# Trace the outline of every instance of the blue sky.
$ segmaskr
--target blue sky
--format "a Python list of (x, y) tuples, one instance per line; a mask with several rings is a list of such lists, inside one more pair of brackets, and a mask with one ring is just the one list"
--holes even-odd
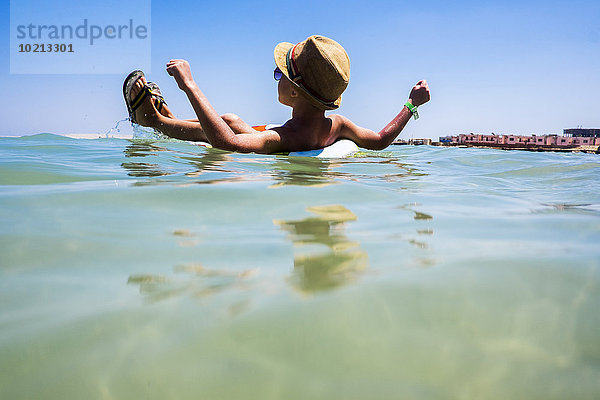
[[(559, 133), (570, 126), (600, 127), (600, 5), (599, 1), (515, 1), (491, 2), (469, 1), (371, 1), (367, 2), (347, 1), (262, 2), (232, 1), (209, 2), (182, 0), (161, 2), (154, 0), (151, 6), (151, 69), (147, 78), (158, 83), (174, 113), (181, 118), (194, 118), (193, 110), (164, 67), (170, 58), (183, 58), (189, 61), (196, 80), (219, 113), (234, 112), (251, 124), (283, 122), (290, 117), (290, 110), (276, 101), (276, 84), (272, 77), (274, 46), (281, 41), (298, 42), (313, 34), (329, 36), (345, 46), (351, 61), (350, 83), (338, 112), (371, 129), (378, 130), (400, 111), (413, 84), (420, 79), (428, 79), (433, 99), (420, 109), (421, 119), (410, 122), (401, 137), (436, 137), (464, 132), (485, 132), (527, 134)], [(104, 133), (127, 114), (120, 89), (126, 74), (10, 75), (10, 52), (9, 1), (2, 0), (0, 11), (4, 23), (0, 24), (1, 46), (0, 85), (3, 89), (0, 136), (41, 133)], [(93, 15), (106, 20), (120, 12), (118, 8), (105, 7)], [(44, 18), (41, 10), (32, 9), (32, 19)], [(109, 55), (98, 53), (104, 63)], [(132, 60), (130, 70), (138, 67)]]

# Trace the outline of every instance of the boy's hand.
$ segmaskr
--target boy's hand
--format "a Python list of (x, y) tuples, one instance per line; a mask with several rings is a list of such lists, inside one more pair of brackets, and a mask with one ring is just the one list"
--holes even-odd
[(420, 80), (412, 89), (409, 97), (409, 101), (415, 106), (419, 106), (429, 101), (430, 99), (430, 93), (428, 85), (425, 80)]
[(185, 90), (190, 87), (194, 84), (189, 64), (186, 60), (174, 59), (176, 60), (170, 60), (168, 64), (166, 69), (169, 75), (173, 76), (181, 90)]

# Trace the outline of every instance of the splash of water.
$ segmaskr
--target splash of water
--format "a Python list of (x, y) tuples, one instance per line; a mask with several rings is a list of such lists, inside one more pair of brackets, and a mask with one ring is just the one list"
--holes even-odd
[(105, 137), (108, 138), (113, 137), (121, 132), (121, 130), (119, 127), (119, 126), (121, 123), (129, 120), (129, 118), (127, 118), (117, 121), (116, 125), (108, 131), (106, 132)]
[(141, 126), (141, 125), (131, 122), (130, 118), (125, 118), (116, 122), (115, 126), (105, 133), (105, 138), (113, 138), (115, 137), (148, 140), (160, 140), (166, 138), (166, 137), (153, 128)]
[(160, 140), (167, 137), (155, 129), (150, 127), (145, 127), (141, 125), (135, 123), (131, 123), (133, 130), (133, 139)]

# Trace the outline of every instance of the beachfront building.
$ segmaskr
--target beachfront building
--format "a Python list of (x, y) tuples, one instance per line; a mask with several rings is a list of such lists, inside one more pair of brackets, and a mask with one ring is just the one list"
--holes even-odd
[(533, 134), (530, 136), (506, 134), (507, 135), (485, 134), (477, 134), (473, 133), (450, 136), (440, 137), (439, 142), (443, 145), (461, 145), (490, 147), (523, 148), (549, 148), (547, 147), (571, 148), (591, 146), (600, 146), (600, 129), (565, 129), (563, 137), (556, 134), (537, 135)]
[(573, 137), (587, 137), (600, 138), (600, 129), (588, 128), (573, 128), (569, 129), (565, 129), (563, 130), (563, 134), (564, 136)]
[(572, 142), (578, 145), (583, 146), (587, 146), (600, 145), (600, 129), (592, 128), (573, 128), (569, 129), (563, 129), (563, 136), (572, 140)]
[(460, 134), (457, 138), (456, 142), (459, 144), (466, 144), (464, 145), (475, 144), (481, 145), (488, 144), (498, 144), (499, 137), (493, 134), (489, 135), (477, 134), (469, 133), (471, 134)]

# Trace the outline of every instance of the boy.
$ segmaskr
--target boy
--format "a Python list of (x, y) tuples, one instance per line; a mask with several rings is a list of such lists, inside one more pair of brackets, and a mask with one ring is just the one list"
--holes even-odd
[(342, 92), (346, 89), (349, 77), (349, 58), (341, 45), (331, 39), (321, 36), (312, 36), (297, 44), (281, 43), (276, 46), (274, 54), (277, 67), (274, 73), (275, 79), (279, 81), (278, 88), (279, 102), (292, 108), (292, 118), (282, 126), (259, 132), (232, 113), (219, 116), (192, 78), (189, 63), (184, 60), (171, 60), (167, 65), (167, 72), (174, 77), (180, 89), (186, 93), (199, 120), (177, 120), (169, 110), (155, 84), (147, 83), (141, 71), (139, 77), (130, 75), (125, 81), (124, 93), (132, 121), (142, 125), (152, 127), (169, 136), (184, 140), (207, 141), (215, 147), (231, 151), (265, 153), (314, 150), (328, 146), (343, 138), (352, 140), (360, 147), (368, 149), (384, 149), (398, 136), (413, 114), (417, 117), (416, 108), (430, 100), (429, 88), (424, 80), (418, 82), (412, 89), (408, 101), (399, 114), (379, 133), (357, 126), (344, 116), (338, 115), (325, 116), (325, 111), (339, 108)]

